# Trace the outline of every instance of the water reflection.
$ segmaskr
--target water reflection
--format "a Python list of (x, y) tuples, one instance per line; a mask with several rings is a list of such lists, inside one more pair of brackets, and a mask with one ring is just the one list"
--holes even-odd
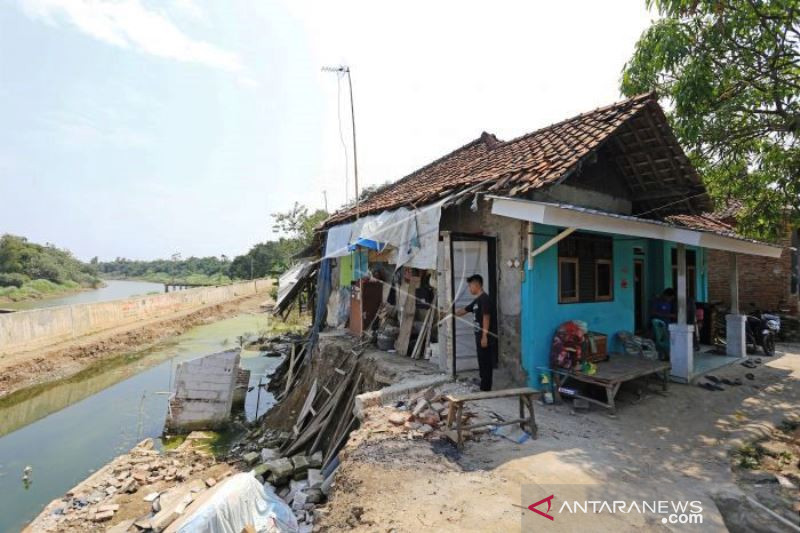
[[(0, 532), (18, 530), (48, 503), (114, 457), (128, 450), (144, 437), (160, 437), (166, 413), (167, 396), (176, 365), (181, 361), (235, 346), (236, 337), (246, 332), (255, 333), (269, 330), (268, 316), (261, 314), (241, 316), (192, 329), (171, 343), (142, 353), (125, 355), (92, 367), (70, 379), (24, 391), (0, 400), (0, 471)], [(280, 360), (261, 356), (256, 352), (243, 352), (242, 366), (251, 370), (251, 384), (273, 370)], [(256, 411), (255, 390), (246, 397), (245, 414), (252, 419)], [(275, 400), (262, 390), (259, 413), (263, 413)], [(34, 467), (26, 485), (21, 478), (27, 465)]]

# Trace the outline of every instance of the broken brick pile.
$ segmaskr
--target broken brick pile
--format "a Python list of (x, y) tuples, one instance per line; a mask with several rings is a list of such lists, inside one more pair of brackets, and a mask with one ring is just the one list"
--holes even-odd
[[(393, 426), (401, 428), (408, 433), (409, 438), (435, 438), (444, 437), (457, 444), (457, 435), (455, 429), (447, 429), (447, 421), (450, 405), (445, 395), (439, 393), (433, 388), (428, 388), (412, 395), (406, 399), (397, 401), (386, 418)], [(478, 434), (488, 432), (491, 428), (487, 426), (471, 431), (462, 430), (462, 439), (474, 438)], [(479, 417), (478, 413), (465, 408), (463, 414), (465, 422), (472, 418)]]
[[(160, 532), (177, 519), (198, 494), (217, 483), (217, 479), (208, 477), (207, 470), (217, 463), (211, 455), (197, 450), (190, 446), (182, 446), (174, 451), (163, 454), (156, 450), (152, 439), (145, 439), (129, 452), (116, 458), (58, 500), (50, 503), (28, 529), (36, 531), (69, 531)], [(138, 518), (123, 520), (114, 520), (121, 508), (126, 508), (126, 515), (137, 512)], [(232, 472), (226, 464), (223, 472), (219, 477), (225, 477)]]

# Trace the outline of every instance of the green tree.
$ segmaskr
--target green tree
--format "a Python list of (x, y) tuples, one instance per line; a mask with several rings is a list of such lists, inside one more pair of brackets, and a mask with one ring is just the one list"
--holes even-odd
[(800, 0), (645, 0), (649, 8), (655, 7), (661, 16), (639, 39), (632, 57), (622, 71), (621, 90), (628, 96), (654, 90), (668, 101), (669, 117), (679, 139), (703, 176), (709, 191), (719, 207), (732, 200), (740, 204), (739, 229), (751, 235), (766, 238), (778, 236), (786, 218), (797, 219), (800, 203), (800, 147), (798, 143), (800, 122)]
[(310, 242), (316, 228), (328, 217), (328, 213), (321, 208), (309, 214), (308, 208), (296, 202), (290, 211), (279, 213), (274, 213), (272, 216), (274, 220), (273, 231), (277, 233), (283, 233), (288, 235), (292, 239), (297, 239), (299, 244), (306, 247)]

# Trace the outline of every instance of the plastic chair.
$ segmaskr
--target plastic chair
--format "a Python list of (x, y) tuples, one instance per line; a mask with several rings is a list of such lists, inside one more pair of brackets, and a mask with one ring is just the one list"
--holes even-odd
[(654, 341), (659, 354), (663, 360), (668, 360), (670, 351), (669, 333), (667, 323), (663, 320), (653, 318), (655, 319), (651, 319), (651, 324), (653, 331)]

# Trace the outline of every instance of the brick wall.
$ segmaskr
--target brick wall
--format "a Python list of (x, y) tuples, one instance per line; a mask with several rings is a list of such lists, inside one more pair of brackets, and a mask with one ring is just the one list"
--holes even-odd
[[(791, 294), (791, 273), (792, 267), (791, 250), (785, 249), (781, 257), (777, 259), (748, 255), (738, 254), (739, 290), (740, 311), (747, 312), (753, 302), (758, 309), (769, 310), (788, 309), (796, 313), (798, 306), (798, 294)], [(729, 253), (716, 250), (708, 250), (708, 285), (710, 302), (722, 302), (730, 306), (730, 287), (729, 283), (730, 263)], [(791, 246), (790, 234), (780, 243), (785, 246)]]

